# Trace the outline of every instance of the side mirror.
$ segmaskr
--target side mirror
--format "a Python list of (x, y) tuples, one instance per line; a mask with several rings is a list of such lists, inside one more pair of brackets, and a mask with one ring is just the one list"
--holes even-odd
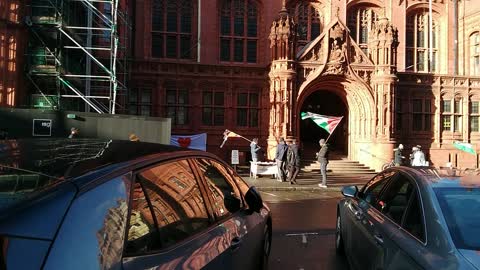
[(351, 185), (353, 186), (346, 186), (342, 188), (341, 193), (346, 197), (352, 197), (352, 198), (356, 196), (358, 192), (358, 190), (357, 186)]
[(263, 206), (263, 201), (260, 194), (256, 189), (254, 186), (251, 186), (245, 195), (245, 199), (250, 209), (258, 213)]

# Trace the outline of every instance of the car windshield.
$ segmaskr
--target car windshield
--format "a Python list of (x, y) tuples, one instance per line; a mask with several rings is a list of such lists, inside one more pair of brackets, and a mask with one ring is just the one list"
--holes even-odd
[(435, 188), (435, 192), (446, 220), (452, 238), (457, 248), (461, 249), (480, 250), (480, 188), (474, 188), (462, 187), (454, 188), (443, 187), (439, 188)]

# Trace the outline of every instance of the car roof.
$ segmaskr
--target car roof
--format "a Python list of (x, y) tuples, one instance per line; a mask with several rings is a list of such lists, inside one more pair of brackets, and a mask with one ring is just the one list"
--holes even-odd
[(25, 139), (4, 141), (0, 141), (0, 165), (12, 167), (32, 173), (36, 173), (63, 180), (78, 177), (92, 171), (118, 164), (136, 160), (148, 156), (156, 154), (164, 154), (168, 153), (176, 155), (186, 154), (189, 152), (201, 152), (193, 150), (167, 145), (143, 142), (135, 142), (118, 140), (98, 139), (67, 139), (61, 138), (55, 139), (49, 138), (47, 139)]
[(477, 169), (461, 169), (441, 167), (397, 167), (396, 170), (403, 171), (408, 173), (420, 180), (422, 184), (429, 185), (435, 188), (480, 188), (480, 171)]

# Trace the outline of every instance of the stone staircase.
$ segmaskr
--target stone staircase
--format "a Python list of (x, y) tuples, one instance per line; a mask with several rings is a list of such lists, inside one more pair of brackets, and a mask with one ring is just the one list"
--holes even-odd
[[(327, 167), (327, 186), (332, 187), (339, 187), (349, 185), (356, 185), (360, 188), (376, 174), (374, 170), (356, 161), (348, 160), (344, 155), (333, 153), (329, 154), (329, 163)], [(310, 185), (320, 183), (321, 179), (320, 166), (315, 159), (311, 159), (302, 160), (301, 170), (297, 178), (298, 185)]]

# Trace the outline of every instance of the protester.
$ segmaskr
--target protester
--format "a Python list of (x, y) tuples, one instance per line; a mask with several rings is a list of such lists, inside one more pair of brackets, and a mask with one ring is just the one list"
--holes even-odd
[(79, 133), (79, 130), (77, 128), (73, 127), (71, 129), (70, 135), (67, 137), (71, 139), (73, 138), (77, 138)]
[(299, 153), (298, 146), (296, 143), (296, 139), (293, 139), (291, 143), (288, 147), (287, 156), (287, 167), (289, 172), (288, 177), (288, 181), (292, 184), (297, 184), (296, 179), (297, 176), (300, 170), (300, 158)]
[(138, 142), (140, 141), (138, 136), (135, 134), (133, 133), (129, 135), (129, 140), (133, 142)]
[(277, 145), (275, 157), (276, 162), (278, 171), (278, 177), (277, 181), (283, 182), (286, 181), (286, 175), (285, 168), (286, 156), (288, 147), (285, 142), (284, 138), (282, 137)]
[(399, 166), (403, 165), (403, 159), (405, 159), (405, 158), (402, 154), (402, 152), (404, 148), (403, 144), (399, 144), (398, 148), (394, 149), (394, 160), (395, 166)]
[(258, 146), (258, 138), (253, 138), (250, 145), (251, 150), (251, 154), (252, 162), (256, 163), (258, 160), (258, 154), (257, 152), (262, 148)]
[(412, 166), (426, 166), (427, 164), (426, 165), (425, 155), (421, 149), (421, 146), (418, 145), (412, 148), (412, 150), (414, 150), (412, 154), (413, 154)]
[(320, 139), (319, 141), (320, 149), (317, 155), (317, 159), (320, 164), (320, 168), (322, 177), (322, 184), (321, 182), (318, 187), (327, 188), (327, 173), (328, 155), (329, 149), (328, 151), (328, 146), (325, 141), (325, 139)]

